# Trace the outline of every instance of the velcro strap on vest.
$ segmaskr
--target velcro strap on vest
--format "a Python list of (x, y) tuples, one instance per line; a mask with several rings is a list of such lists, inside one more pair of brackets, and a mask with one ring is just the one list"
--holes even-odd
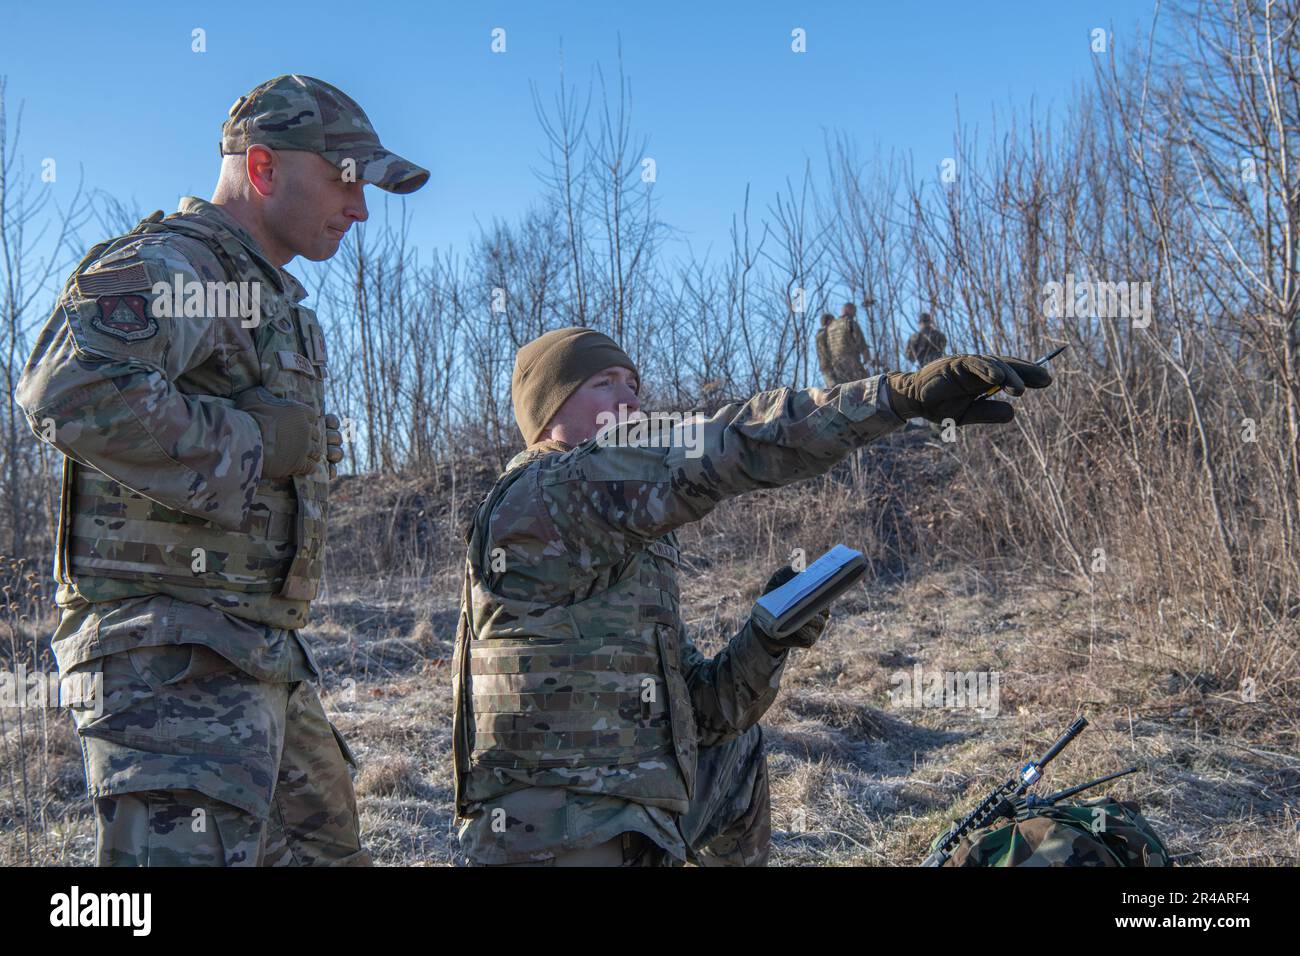
[(297, 476), (292, 479), (297, 493), (299, 506), (296, 516), (296, 548), (280, 595), (291, 600), (311, 601), (315, 598), (323, 575), (327, 498), (327, 486), (309, 477)]
[(657, 539), (649, 543), (646, 550), (656, 557), (664, 559), (675, 567), (680, 566), (680, 552), (675, 543), (675, 535), (670, 535), (663, 538)]
[[(565, 712), (569, 711), (582, 712), (619, 708), (629, 701), (629, 692), (581, 692), (557, 691), (530, 693), (480, 693), (474, 698), (478, 713), (507, 714), (517, 715), (522, 714)], [(666, 711), (666, 704), (662, 699), (648, 709), (652, 712)]]
[(605, 653), (589, 654), (573, 654), (561, 652), (549, 654), (536, 650), (509, 648), (505, 651), (524, 651), (524, 653), (506, 653), (490, 647), (490, 641), (471, 645), (471, 675), (527, 674), (535, 677), (539, 673), (544, 672), (573, 670), (611, 672), (611, 676), (653, 674), (657, 668), (658, 660), (655, 656)]
[(643, 621), (651, 621), (668, 626), (672, 626), (676, 624), (677, 616), (670, 608), (655, 606), (641, 606), (638, 613)]
[[(478, 758), (478, 762), (486, 766), (518, 769), (597, 766), (622, 766), (633, 763), (640, 763), (653, 756), (670, 752), (673, 746), (665, 728), (634, 728), (628, 729), (563, 732), (501, 733), (478, 731), (477, 746), (486, 749)], [(506, 756), (513, 751), (545, 754), (539, 758)]]
[(65, 456), (62, 469), (60, 501), (60, 514), (55, 546), (55, 580), (62, 585), (69, 585), (73, 583), (71, 566), (70, 562), (72, 505), (74, 500), (76, 462), (72, 459)]
[[(606, 721), (594, 717), (592, 712), (574, 711), (550, 713), (520, 713), (475, 711), (475, 723), (477, 732), (498, 734), (548, 732), (562, 733), (568, 735), (577, 732), (608, 729), (635, 729), (631, 724), (642, 719), (639, 698), (626, 696), (620, 706), (629, 706), (629, 714), (624, 718), (630, 726), (606, 728), (597, 726)], [(661, 703), (657, 710), (657, 716), (665, 716), (668, 710)]]
[(317, 378), (317, 372), (310, 359), (299, 353), (286, 350), (278, 350), (275, 354), (280, 367), (285, 370), (298, 372), (312, 378)]

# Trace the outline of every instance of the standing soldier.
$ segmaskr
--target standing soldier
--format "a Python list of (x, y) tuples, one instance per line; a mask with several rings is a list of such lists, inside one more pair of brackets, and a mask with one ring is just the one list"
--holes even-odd
[(829, 344), (829, 326), (834, 320), (834, 316), (828, 312), (821, 315), (821, 326), (815, 335), (815, 343), (818, 365), (828, 388), (834, 386), (836, 374)]
[(915, 364), (918, 368), (941, 357), (946, 349), (946, 337), (934, 324), (929, 312), (920, 313), (918, 331), (910, 337), (906, 347), (906, 357)]
[[(769, 790), (760, 719), (775, 698), (790, 647), (811, 647), (825, 622), (818, 617), (785, 641), (769, 636), (751, 619), (712, 660), (704, 657), (689, 639), (679, 610), (677, 527), (704, 517), (723, 499), (823, 474), (851, 451), (899, 427), (909, 417), (965, 416), (966, 423), (1007, 422), (1013, 415), (1009, 403), (975, 399), (997, 384), (1016, 394), (1051, 383), (1048, 371), (1026, 362), (982, 356), (954, 356), (915, 372), (874, 376), (828, 389), (774, 390), (678, 426), (674, 442), (655, 444), (634, 437), (645, 422), (598, 433), (598, 425), (639, 411), (637, 367), (613, 340), (591, 329), (567, 328), (547, 333), (519, 350), (512, 380), (513, 410), (528, 447), (514, 458), (472, 518), (454, 672), (455, 797), (462, 850), (480, 864), (649, 865), (691, 860), (703, 865), (764, 864), (770, 841)], [(794, 574), (787, 567), (767, 582), (770, 589)]]
[(321, 676), (299, 635), (320, 581), (329, 480), (342, 456), (338, 419), (324, 413), (325, 342), (301, 284), (281, 267), (297, 255), (318, 262), (332, 257), (351, 224), (367, 219), (364, 183), (407, 194), (425, 183), (428, 172), (384, 149), (362, 108), (338, 89), (310, 77), (288, 74), (262, 84), (235, 102), (222, 129), (220, 175), (211, 201), (186, 196), (173, 216), (155, 213), (126, 235), (96, 245), (73, 272), (27, 363), (16, 397), (35, 433), (66, 455), (55, 566), (61, 619), (52, 643), (62, 676), (102, 672), (102, 709), (74, 711), (97, 828), (99, 865), (365, 865), (346, 742), (326, 718), (313, 684)]
[(823, 326), (817, 336), (819, 364), (824, 351), (831, 370), (829, 374), (823, 366), (823, 373), (826, 377), (827, 388), (866, 377), (868, 367), (874, 363), (861, 328), (856, 319), (856, 305), (851, 302), (845, 302), (840, 317), (827, 321), (828, 316), (823, 316)]

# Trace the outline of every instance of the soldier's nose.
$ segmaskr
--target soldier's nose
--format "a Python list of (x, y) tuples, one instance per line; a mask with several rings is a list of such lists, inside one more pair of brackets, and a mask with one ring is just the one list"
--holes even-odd
[(351, 197), (344, 211), (352, 220), (359, 222), (365, 222), (368, 218), (368, 210), (364, 195), (362, 183), (358, 183), (355, 194)]

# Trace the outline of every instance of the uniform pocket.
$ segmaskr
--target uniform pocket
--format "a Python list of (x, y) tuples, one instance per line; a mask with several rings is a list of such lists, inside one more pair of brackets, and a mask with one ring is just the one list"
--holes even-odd
[[(278, 757), (283, 740), (287, 685), (262, 683), (244, 674), (207, 649), (196, 645), (166, 645), (135, 648), (102, 659), (104, 709), (100, 717), (74, 710), (83, 749), (88, 786), (93, 797), (128, 792), (193, 790), (261, 817), (265, 814), (275, 782)], [(207, 674), (187, 679), (186, 672)]]
[(352, 750), (348, 744), (344, 736), (333, 723), (329, 721), (329, 726), (345, 760), (353, 769), (359, 769), (359, 764)]
[(186, 671), (189, 669), (196, 645), (161, 645), (136, 648), (125, 652), (127, 660), (135, 674), (141, 680), (156, 694), (164, 687), (184, 679)]
[(522, 862), (561, 852), (566, 846), (570, 833), (568, 791), (557, 787), (527, 787), (502, 795), (481, 805), (482, 816), (473, 822), (474, 838), (466, 849), (471, 857), (489, 862)]
[(126, 655), (134, 673), (157, 694), (163, 689), (187, 682), (230, 672), (237, 669), (233, 663), (217, 652), (205, 646), (196, 644), (180, 644), (143, 647), (127, 651)]
[(131, 744), (142, 735), (165, 740), (168, 747), (218, 754), (274, 754), (283, 733), (284, 711), (288, 696), (287, 685), (263, 682), (243, 672), (219, 654), (203, 645), (183, 644), (135, 648), (119, 655), (125, 662), (116, 666), (106, 661), (105, 688), (109, 712), (100, 723), (106, 732), (110, 727), (122, 732), (114, 736)]

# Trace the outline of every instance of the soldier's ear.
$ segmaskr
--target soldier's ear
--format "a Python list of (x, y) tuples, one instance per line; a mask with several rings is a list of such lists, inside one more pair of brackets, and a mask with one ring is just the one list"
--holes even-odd
[(265, 197), (272, 194), (276, 186), (276, 175), (282, 172), (277, 165), (275, 151), (265, 146), (255, 144), (248, 147), (245, 156), (245, 169), (250, 185), (261, 196)]

